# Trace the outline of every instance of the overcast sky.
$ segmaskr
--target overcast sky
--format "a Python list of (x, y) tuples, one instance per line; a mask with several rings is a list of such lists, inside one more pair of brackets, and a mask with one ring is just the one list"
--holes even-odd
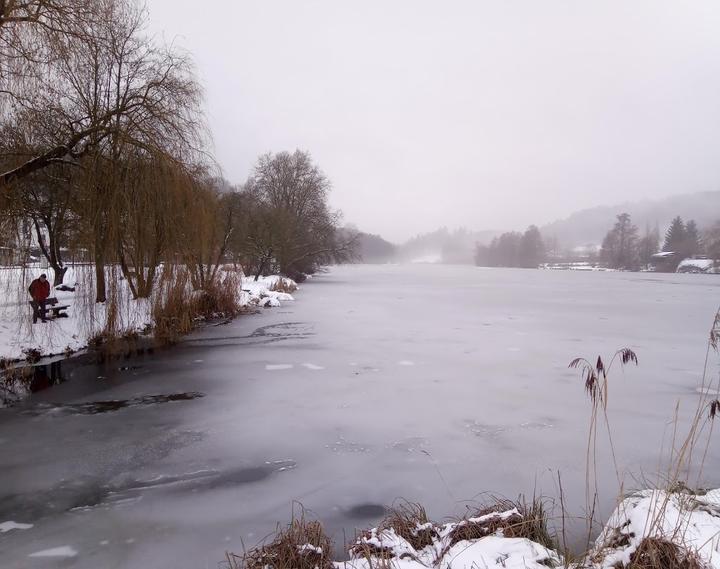
[(206, 95), (206, 109), (214, 140), (214, 152), (228, 180), (244, 182), (257, 155), (269, 151), (308, 149), (333, 183), (331, 203), (362, 229), (397, 241), (443, 225), (483, 229), (521, 229), (531, 223), (541, 224), (590, 206), (720, 188), (720, 1), (502, 0), (493, 1), (305, 0), (148, 0), (152, 30), (192, 52)]

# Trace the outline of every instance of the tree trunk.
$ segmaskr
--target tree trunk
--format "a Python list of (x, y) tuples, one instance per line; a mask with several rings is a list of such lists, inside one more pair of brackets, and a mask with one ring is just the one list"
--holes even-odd
[(53, 287), (56, 287), (62, 285), (64, 280), (64, 276), (68, 269), (68, 267), (64, 266), (53, 266), (54, 276)]
[(46, 245), (44, 236), (37, 218), (33, 218), (33, 222), (36, 232), (39, 247), (43, 255), (52, 269), (54, 274), (53, 281), (53, 287), (58, 286), (63, 284), (64, 276), (68, 268), (63, 265), (57, 245), (53, 224), (46, 219), (43, 219), (43, 224), (47, 230), (48, 238), (48, 242)]
[(101, 255), (96, 255), (95, 261), (96, 283), (96, 303), (102, 303), (106, 301), (106, 286), (104, 268), (104, 263)]

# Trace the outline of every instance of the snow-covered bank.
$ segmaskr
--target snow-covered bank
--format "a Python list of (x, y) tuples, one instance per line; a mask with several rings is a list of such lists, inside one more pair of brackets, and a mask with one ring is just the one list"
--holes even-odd
[[(65, 284), (76, 290), (53, 290), (50, 295), (57, 298), (59, 303), (69, 305), (68, 316), (34, 324), (27, 289), (30, 281), (45, 271), (38, 269), (0, 268), (0, 359), (11, 360), (25, 359), (29, 353), (39, 356), (52, 356), (79, 351), (87, 347), (90, 340), (105, 328), (107, 320), (108, 303), (94, 303), (94, 291), (86, 274), (91, 267), (81, 267), (77, 269), (70, 269), (65, 276)], [(294, 290), (298, 286), (290, 279), (275, 275), (260, 278), (257, 282), (251, 278), (242, 278), (238, 293), (241, 307), (275, 307), (286, 301), (293, 301), (293, 296), (282, 290)], [(117, 307), (118, 328), (127, 332), (150, 333), (153, 327), (152, 302), (148, 299), (132, 299), (129, 289), (121, 279), (116, 301)]]
[(720, 489), (696, 495), (683, 487), (677, 492), (646, 490), (631, 495), (619, 504), (590, 550), (575, 561), (566, 560), (552, 545), (542, 509), (506, 506), (455, 522), (440, 525), (427, 521), (421, 508), (413, 510), (393, 510), (378, 527), (363, 532), (349, 548), (349, 560), (332, 562), (330, 558), (331, 543), (317, 522), (295, 521), (271, 543), (249, 551), (245, 557), (235, 557), (234, 566), (249, 569), (372, 569), (378, 567), (405, 569), (539, 569), (550, 567), (567, 567), (571, 569), (720, 569)]
[(677, 546), (680, 555), (689, 556), (697, 562), (699, 567), (720, 568), (720, 488), (703, 494), (694, 494), (682, 489), (673, 493), (657, 490), (647, 490), (635, 493), (622, 501), (612, 515), (588, 555), (587, 563), (581, 566), (596, 569), (611, 569), (629, 566), (634, 560), (640, 567), (638, 556), (648, 555), (646, 550), (653, 547), (653, 540), (672, 543)]
[[(504, 511), (494, 512), (439, 526), (429, 523), (420, 523), (410, 530), (409, 540), (401, 536), (393, 526), (383, 529), (373, 528), (361, 536), (349, 551), (351, 559), (346, 562), (335, 562), (336, 569), (371, 569), (382, 565), (383, 560), (390, 561), (389, 565), (403, 569), (473, 569), (477, 568), (522, 569), (537, 569), (562, 566), (562, 558), (554, 551), (521, 535), (527, 533), (524, 526), (528, 522), (515, 507)], [(475, 539), (466, 537), (484, 535)], [(414, 547), (410, 540), (416, 542)]]

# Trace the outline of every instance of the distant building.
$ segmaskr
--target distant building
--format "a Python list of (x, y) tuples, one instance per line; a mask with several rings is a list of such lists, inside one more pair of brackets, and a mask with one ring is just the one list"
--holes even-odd
[(674, 269), (677, 263), (676, 258), (677, 256), (675, 252), (669, 251), (662, 251), (651, 256), (650, 268), (652, 271), (663, 272), (674, 272)]

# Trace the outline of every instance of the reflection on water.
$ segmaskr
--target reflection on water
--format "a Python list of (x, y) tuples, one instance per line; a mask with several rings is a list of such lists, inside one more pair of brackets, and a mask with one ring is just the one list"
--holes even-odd
[(37, 365), (33, 366), (33, 372), (29, 387), (30, 392), (34, 393), (64, 382), (65, 379), (62, 373), (62, 361), (57, 361), (46, 365)]
[(11, 405), (21, 400), (30, 394), (42, 391), (48, 388), (65, 382), (66, 378), (63, 372), (63, 362), (59, 360), (51, 363), (30, 365), (16, 365), (9, 364), (0, 371), (0, 404), (5, 405)]

